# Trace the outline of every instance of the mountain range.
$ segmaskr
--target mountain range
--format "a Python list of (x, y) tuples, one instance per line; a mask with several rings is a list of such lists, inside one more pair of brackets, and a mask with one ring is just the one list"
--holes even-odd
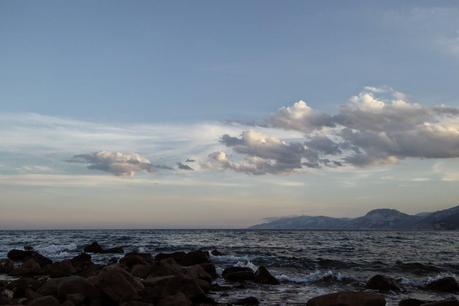
[(300, 229), (323, 230), (459, 230), (459, 205), (451, 208), (432, 212), (426, 212), (413, 215), (403, 213), (395, 209), (387, 209), (387, 208), (371, 210), (366, 215), (355, 218), (338, 218), (323, 216), (300, 216), (273, 218), (266, 219), (266, 222), (249, 227), (252, 229)]

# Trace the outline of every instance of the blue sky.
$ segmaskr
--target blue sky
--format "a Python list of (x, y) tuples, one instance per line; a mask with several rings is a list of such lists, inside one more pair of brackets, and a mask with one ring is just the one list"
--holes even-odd
[[(358, 215), (374, 207), (388, 206), (411, 212), (455, 206), (459, 193), (454, 187), (459, 179), (457, 108), (459, 104), (459, 6), (456, 1), (239, 1), (77, 1), (0, 1), (0, 170), (0, 189), (4, 195), (0, 223), (5, 227), (90, 227), (95, 226), (182, 227), (237, 227), (256, 223), (265, 217), (298, 214)], [(334, 142), (342, 152), (339, 158), (320, 147), (320, 159), (311, 157), (312, 141), (318, 134)], [(368, 130), (385, 133), (392, 144), (374, 143)], [(392, 126), (368, 126), (367, 115), (370, 120), (394, 120)], [(378, 103), (386, 103), (384, 110), (372, 117), (366, 106), (378, 107)], [(351, 146), (358, 147), (367, 155), (350, 158)], [(341, 134), (342, 126), (359, 131), (359, 135)], [(131, 215), (126, 215), (126, 202), (137, 207)], [(23, 211), (36, 211), (35, 218), (24, 218)], [(396, 132), (393, 126), (401, 122), (408, 122), (397, 127), (406, 134)], [(440, 105), (451, 108), (440, 112), (433, 107)], [(194, 171), (181, 169), (177, 163), (190, 166)], [(398, 101), (409, 104), (410, 110), (402, 107)], [(101, 216), (108, 209), (112, 210), (110, 216)], [(99, 216), (83, 222), (88, 215)], [(344, 107), (350, 103), (362, 108)], [(293, 104), (302, 99), (308, 104)], [(78, 217), (70, 220), (69, 212)]]

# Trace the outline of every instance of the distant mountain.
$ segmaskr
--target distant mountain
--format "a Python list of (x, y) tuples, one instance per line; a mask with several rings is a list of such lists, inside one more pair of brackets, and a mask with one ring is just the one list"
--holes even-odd
[(265, 223), (254, 225), (249, 229), (306, 229), (329, 230), (426, 230), (459, 230), (459, 206), (430, 213), (421, 213), (414, 215), (406, 214), (394, 209), (376, 209), (369, 212), (365, 216), (354, 218), (337, 218), (322, 216), (299, 216), (267, 219)]

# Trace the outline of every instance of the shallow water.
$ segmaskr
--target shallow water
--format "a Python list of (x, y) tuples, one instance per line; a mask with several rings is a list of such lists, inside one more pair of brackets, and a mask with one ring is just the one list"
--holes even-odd
[[(211, 257), (220, 271), (227, 265), (242, 265), (254, 268), (264, 264), (281, 282), (281, 286), (270, 286), (250, 285), (246, 288), (229, 292), (229, 296), (219, 295), (214, 296), (219, 301), (229, 301), (238, 296), (256, 296), (265, 304), (282, 303), (301, 303), (317, 295), (342, 290), (361, 290), (366, 280), (374, 274), (381, 273), (395, 277), (403, 284), (406, 291), (400, 294), (386, 294), (390, 305), (395, 305), (398, 300), (405, 297), (416, 297), (426, 299), (438, 299), (448, 297), (452, 294), (437, 294), (423, 291), (417, 288), (432, 279), (446, 275), (457, 277), (459, 273), (459, 232), (399, 232), (357, 231), (289, 231), (217, 230), (48, 230), (44, 231), (0, 231), (0, 258), (4, 258), (11, 248), (22, 248), (27, 245), (32, 246), (41, 253), (55, 260), (70, 258), (76, 255), (90, 242), (97, 241), (106, 247), (123, 246), (126, 252), (133, 250), (153, 253), (200, 249), (217, 249), (227, 255)], [(104, 263), (117, 256), (107, 255), (92, 256), (94, 261)]]

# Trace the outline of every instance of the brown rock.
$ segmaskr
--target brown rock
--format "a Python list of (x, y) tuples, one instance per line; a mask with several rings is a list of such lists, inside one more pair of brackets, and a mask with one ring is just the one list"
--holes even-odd
[(72, 260), (65, 260), (61, 262), (56, 262), (46, 266), (45, 271), (46, 274), (53, 278), (60, 277), (68, 276), (72, 275), (76, 273), (76, 270), (73, 265), (71, 261)]
[(93, 264), (91, 259), (91, 255), (85, 253), (81, 253), (70, 260), (73, 266), (76, 267), (84, 266)]
[(235, 267), (229, 267), (224, 270), (222, 274), (222, 275), (225, 280), (236, 282), (234, 281), (253, 281), (255, 277), (253, 270), (247, 267), (239, 267), (233, 266)]
[(97, 277), (97, 287), (101, 289), (112, 301), (116, 302), (120, 302), (129, 300), (138, 297), (138, 292), (143, 289), (143, 285), (132, 277), (130, 274), (121, 268), (117, 267), (109, 267), (102, 271)]
[(51, 296), (44, 296), (33, 300), (32, 302), (27, 305), (29, 306), (60, 306), (60, 304), (58, 300), (55, 297)]
[(195, 279), (188, 276), (178, 274), (176, 275), (172, 275), (160, 277), (150, 278), (144, 281), (145, 287), (143, 294), (144, 299), (148, 301), (157, 301), (165, 297), (176, 294), (182, 292), (186, 297), (192, 301), (200, 301), (206, 297), (204, 292)]
[(215, 265), (213, 263), (209, 262), (209, 263), (200, 264), (201, 267), (214, 279), (216, 279), (218, 276)]
[(313, 298), (307, 302), (307, 306), (366, 306), (385, 306), (386, 302), (384, 296), (380, 294), (363, 292), (338, 292), (340, 293), (335, 293), (323, 295)]
[(60, 283), (66, 280), (69, 277), (65, 277), (61, 278), (51, 278), (47, 279), (45, 283), (43, 283), (37, 291), (39, 294), (46, 295), (52, 295), (57, 296), (57, 289)]
[(193, 251), (188, 253), (182, 252), (178, 252), (166, 254), (167, 253), (161, 253), (155, 256), (156, 261), (160, 261), (167, 258), (172, 258), (179, 264), (183, 266), (187, 266), (199, 264), (209, 263), (211, 261), (210, 260), (208, 252), (199, 250), (197, 251)]
[(367, 288), (372, 289), (383, 291), (400, 291), (400, 288), (396, 280), (387, 276), (381, 275), (375, 275), (369, 279), (366, 285)]
[[(71, 276), (65, 278), (58, 284), (57, 289), (57, 296), (62, 300), (68, 299), (77, 304), (79, 297), (75, 297), (74, 295), (81, 295), (83, 298), (83, 300), (87, 298), (90, 299), (98, 297), (99, 293), (97, 289), (86, 279), (82, 277), (78, 276)], [(68, 297), (73, 295), (74, 300)]]
[(133, 266), (131, 270), (131, 274), (136, 277), (138, 277), (144, 279), (148, 277), (152, 270), (152, 266), (151, 265), (143, 264), (138, 264), (134, 266)]
[(209, 273), (208, 274), (201, 265), (195, 265), (191, 266), (187, 266), (182, 268), (182, 272), (186, 275), (190, 276), (191, 278), (198, 279), (206, 280), (207, 282), (211, 282), (213, 278), (212, 277)]
[(8, 259), (1, 259), (0, 262), (0, 274), (4, 273), (7, 274), (14, 270), (14, 263), (12, 260)]
[(454, 293), (458, 291), (459, 291), (459, 286), (455, 278), (453, 277), (443, 277), (445, 278), (438, 279), (431, 282), (425, 286), (425, 289), (433, 291), (446, 292)]
[(275, 285), (279, 285), (280, 283), (264, 266), (260, 266), (255, 273), (255, 282), (262, 284), (268, 284)]
[(38, 275), (43, 274), (43, 271), (40, 265), (33, 258), (29, 258), (31, 259), (28, 259), (19, 267), (10, 272), (10, 275), (15, 276), (27, 276)]
[(183, 292), (177, 292), (176, 294), (165, 297), (160, 300), (157, 305), (160, 306), (187, 306), (192, 305), (192, 303)]
[(84, 248), (84, 252), (91, 253), (101, 253), (103, 252), (103, 248), (97, 243), (99, 242), (93, 242), (89, 245), (88, 245)]
[(126, 268), (130, 269), (134, 266), (140, 264), (149, 264), (153, 263), (153, 259), (151, 255), (151, 254), (132, 252), (127, 254), (122, 258), (120, 259), (119, 263), (123, 266), (128, 267)]
[(35, 251), (27, 251), (14, 249), (10, 251), (9, 251), (7, 255), (8, 258), (13, 261), (21, 261), (23, 262), (28, 260), (29, 259), (33, 259), (42, 267), (52, 263), (52, 260), (42, 255)]

